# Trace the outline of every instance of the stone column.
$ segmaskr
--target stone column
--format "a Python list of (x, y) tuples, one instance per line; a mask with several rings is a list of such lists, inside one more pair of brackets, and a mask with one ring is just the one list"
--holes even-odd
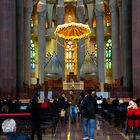
[(132, 3), (132, 26), (133, 24), (132, 29), (132, 50), (133, 64), (132, 62), (133, 66), (133, 97), (138, 98), (140, 98), (140, 53), (139, 55), (140, 49), (140, 10), (139, 5), (140, 7), (140, 1), (138, 0), (133, 0)]
[(100, 87), (101, 91), (104, 91), (104, 87), (103, 85), (105, 82), (105, 67), (104, 63), (105, 65), (104, 52), (104, 26), (103, 22), (104, 10), (104, 4), (102, 0), (96, 0), (95, 8), (96, 20), (96, 35), (97, 51), (97, 55), (98, 71), (98, 76), (100, 84)]
[(84, 7), (83, 0), (78, 0), (77, 3), (76, 14), (77, 18), (77, 22), (81, 23), (85, 23), (85, 11)]
[(45, 66), (46, 50), (46, 36), (45, 38), (46, 32), (46, 18), (47, 8), (46, 3), (38, 3), (38, 7), (39, 5), (40, 9), (38, 9), (38, 22), (39, 20), (38, 29), (38, 70), (39, 80), (40, 84), (44, 83), (45, 71)]
[(88, 15), (88, 23), (90, 28), (92, 29), (93, 27), (93, 23), (94, 11), (93, 13), (94, 9), (94, 4), (92, 3), (88, 4), (87, 3)]
[[(64, 0), (58, 0), (58, 3), (56, 11), (57, 19), (57, 25), (63, 24), (64, 22), (64, 16), (65, 12), (64, 5)], [(62, 71), (63, 69), (62, 73), (63, 77), (62, 78), (64, 81), (65, 77), (65, 64), (64, 60), (65, 62), (64, 52), (64, 48), (62, 46), (58, 44), (57, 47), (57, 54), (58, 58), (62, 65)], [(64, 44), (64, 39), (59, 38), (58, 41), (62, 44)]]
[(85, 43), (85, 39), (83, 38), (84, 39), (80, 39), (78, 42), (78, 49), (77, 54), (78, 52), (77, 57), (77, 62), (78, 60), (77, 64), (78, 62), (77, 76), (77, 80), (80, 81), (80, 70), (85, 57), (85, 50), (86, 52), (85, 47), (87, 46), (82, 46), (81, 48), (81, 45)]
[(122, 79), (123, 75), (123, 64), (122, 66), (123, 58), (123, 48), (122, 41), (123, 43), (122, 38), (122, 0), (117, 0), (117, 2), (119, 13), (119, 17), (118, 15), (119, 19), (119, 44), (120, 56), (119, 54), (120, 58), (120, 66), (119, 64), (120, 70), (120, 76)]
[(118, 79), (120, 79), (120, 71), (118, 70), (122, 69), (120, 67), (120, 60), (119, 53), (120, 55), (119, 48), (119, 24), (118, 16), (117, 5), (117, 1), (115, 0), (109, 0), (109, 3), (111, 15), (111, 27), (112, 31), (111, 29), (112, 33), (112, 68), (113, 76), (113, 80)]
[(48, 18), (48, 28), (52, 28), (52, 22), (53, 8), (54, 4), (47, 4)]
[(24, 29), (25, 27), (24, 32), (24, 46), (25, 44), (24, 49), (24, 81), (26, 85), (27, 83), (30, 87), (31, 81), (31, 76), (30, 78), (31, 74), (30, 59), (30, 48), (31, 32), (31, 25), (30, 27), (31, 21), (30, 23), (32, 11), (33, 7), (33, 3), (32, 0), (26, 0), (27, 1), (24, 1), (25, 10), (25, 14), (24, 23), (25, 21), (24, 26), (25, 26)]
[[(81, 47), (81, 44), (82, 46), (85, 42), (85, 39), (84, 38), (79, 40), (78, 41), (78, 49), (77, 54), (78, 52), (77, 56), (78, 54), (77, 60), (78, 58), (78, 63), (77, 61), (78, 65), (77, 80), (80, 81), (80, 69), (85, 57), (85, 46)], [(84, 7), (83, 0), (79, 0), (77, 3), (76, 13), (77, 17), (77, 22), (81, 23), (85, 23), (85, 11)]]
[(123, 53), (124, 58), (123, 63), (123, 83), (124, 87), (132, 87), (132, 46), (131, 48), (132, 44), (131, 32), (132, 32), (131, 26), (132, 28), (131, 23), (131, 4), (132, 0), (122, 0), (122, 42), (123, 40), (122, 44), (124, 49), (124, 55)]
[(16, 88), (16, 1), (14, 0), (1, 0), (0, 3), (0, 96), (3, 97), (7, 97), (8, 95), (13, 96), (15, 96)]
[(32, 33), (36, 36), (38, 36), (38, 13), (35, 13), (34, 16), (33, 25), (32, 29)]
[(58, 4), (56, 8), (57, 24), (57, 25), (65, 23), (64, 22), (64, 16), (65, 12), (64, 5), (64, 1), (62, 0), (58, 0)]
[(24, 5), (23, 0), (16, 0), (16, 10), (17, 14), (16, 14), (17, 16), (16, 17), (17, 23), (16, 21), (17, 25), (16, 24), (17, 28), (17, 91), (19, 91), (23, 88), (24, 74), (23, 76), (24, 72), (23, 74), (24, 70), (23, 72), (24, 69), (23, 64), (24, 66), (23, 61), (23, 48), (24, 42), (23, 44), (24, 34), (24, 30), (23, 32), (24, 26)]

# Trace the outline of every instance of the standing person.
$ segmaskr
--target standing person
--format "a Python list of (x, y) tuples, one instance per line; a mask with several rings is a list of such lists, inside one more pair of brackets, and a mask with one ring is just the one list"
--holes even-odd
[(73, 92), (75, 91), (70, 91), (70, 111), (71, 123), (74, 122), (76, 122), (77, 112), (78, 98), (78, 96)]
[(9, 95), (7, 99), (7, 103), (9, 110), (9, 112), (12, 112), (13, 110), (13, 101), (11, 97)]
[(34, 136), (36, 133), (38, 140), (42, 140), (41, 131), (41, 123), (40, 110), (38, 102), (38, 96), (39, 95), (35, 94), (32, 99), (30, 103), (31, 115), (31, 124), (32, 128), (31, 133), (31, 140), (34, 140)]
[(20, 112), (20, 107), (22, 103), (21, 102), (18, 97), (17, 97), (14, 104), (14, 111), (16, 112)]
[(114, 123), (116, 128), (118, 125), (118, 118), (117, 117), (118, 113), (117, 108), (119, 104), (119, 100), (117, 96), (116, 97), (112, 102), (112, 108), (114, 111)]
[[(132, 114), (132, 110), (135, 111), (132, 109), (136, 109), (134, 110), (138, 109), (138, 107), (136, 103), (131, 99), (129, 102), (129, 105), (127, 107), (127, 117), (131, 116), (134, 112)], [(132, 120), (127, 121), (129, 120), (127, 118), (125, 122), (125, 129), (124, 130), (125, 136), (128, 132), (128, 125), (130, 121), (130, 126), (134, 123), (135, 125), (134, 121), (132, 124)]]
[(37, 82), (34, 88), (34, 90), (36, 93), (37, 94), (38, 94), (39, 99), (40, 97), (40, 93), (39, 93), (41, 90), (41, 86), (39, 82), (39, 78), (37, 78)]
[[(93, 95), (92, 97), (92, 92), (90, 91), (84, 98), (80, 105), (81, 115), (82, 113), (83, 119), (84, 131), (84, 135), (83, 140), (89, 140), (87, 139), (92, 140), (93, 140), (94, 137), (95, 121), (97, 109), (97, 104), (95, 99)], [(90, 126), (89, 135), (88, 132), (88, 124)]]
[(55, 120), (55, 123), (56, 125), (59, 120), (59, 107), (58, 100), (57, 96), (55, 96), (51, 107), (52, 111), (51, 109), (52, 113), (52, 115)]
[(84, 98), (85, 96), (85, 95), (84, 91), (83, 90), (80, 94), (79, 99), (79, 106), (81, 102)]
[[(68, 118), (67, 114), (68, 116), (67, 112), (68, 104), (67, 99), (64, 93), (61, 93), (61, 97), (58, 99), (58, 103), (60, 115), (61, 114), (61, 113), (64, 114), (59, 116), (62, 118), (60, 118), (61, 122), (62, 125), (63, 123), (63, 119), (65, 122), (66, 124), (68, 119)], [(64, 119), (65, 119), (66, 120), (64, 120)]]

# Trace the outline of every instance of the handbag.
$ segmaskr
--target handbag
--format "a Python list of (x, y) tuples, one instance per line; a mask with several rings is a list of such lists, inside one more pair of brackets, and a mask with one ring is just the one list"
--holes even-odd
[(62, 110), (61, 108), (60, 117), (64, 117), (66, 112), (63, 108)]

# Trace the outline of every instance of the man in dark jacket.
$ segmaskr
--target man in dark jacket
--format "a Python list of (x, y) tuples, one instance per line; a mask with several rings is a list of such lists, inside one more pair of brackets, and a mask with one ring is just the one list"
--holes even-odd
[(36, 134), (37, 135), (37, 139), (40, 140), (42, 140), (41, 129), (41, 120), (40, 107), (38, 101), (38, 95), (36, 92), (32, 99), (30, 103), (31, 117), (31, 123), (32, 127), (31, 134), (31, 140), (34, 140), (34, 135)]
[[(91, 90), (84, 98), (80, 105), (80, 107), (81, 113), (83, 117), (84, 131), (84, 135), (83, 140), (88, 140), (86, 139), (93, 140), (94, 136), (94, 128), (96, 115), (97, 109), (97, 104), (95, 99), (92, 95), (91, 96), (92, 92)], [(88, 134), (88, 125), (90, 125), (90, 127), (89, 136)]]
[(4, 122), (2, 124), (2, 128), (3, 134), (1, 134), (7, 136), (9, 140), (30, 140), (28, 136), (23, 134), (17, 133), (16, 130), (16, 123), (14, 119), (8, 119), (4, 120)]
[(69, 104), (66, 97), (64, 93), (61, 93), (61, 96), (58, 100), (58, 106), (60, 114), (61, 114), (62, 109), (64, 112), (65, 110), (64, 116), (61, 116), (60, 120), (61, 118), (61, 124), (63, 124), (63, 119), (66, 119), (64, 120), (66, 124), (68, 120), (68, 110)]

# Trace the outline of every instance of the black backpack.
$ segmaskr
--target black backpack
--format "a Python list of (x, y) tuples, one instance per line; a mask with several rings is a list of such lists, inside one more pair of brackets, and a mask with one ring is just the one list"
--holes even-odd
[(85, 105), (86, 113), (88, 115), (92, 115), (94, 113), (95, 109), (95, 107), (94, 100), (90, 99), (89, 101), (88, 99), (88, 103), (87, 101)]
[(89, 99), (84, 99), (81, 104), (84, 104), (80, 106), (82, 106), (81, 110), (81, 114), (85, 116), (86, 114), (86, 116), (90, 116), (94, 113), (96, 112), (95, 102), (94, 99), (89, 98), (91, 99), (87, 98)]

